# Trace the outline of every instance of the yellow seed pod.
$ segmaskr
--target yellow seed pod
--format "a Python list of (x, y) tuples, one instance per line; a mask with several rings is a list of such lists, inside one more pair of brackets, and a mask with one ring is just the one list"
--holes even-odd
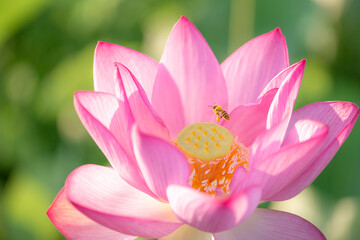
[(198, 158), (204, 160), (212, 160), (221, 157), (225, 155), (229, 152), (234, 141), (234, 139), (230, 131), (223, 127), (213, 123), (199, 122), (190, 125), (184, 128), (179, 134), (176, 142), (180, 149), (190, 156)]

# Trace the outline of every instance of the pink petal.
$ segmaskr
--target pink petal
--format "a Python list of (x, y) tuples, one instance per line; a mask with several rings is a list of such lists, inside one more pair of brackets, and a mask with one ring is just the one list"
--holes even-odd
[(261, 188), (253, 187), (224, 199), (217, 198), (189, 187), (170, 185), (167, 190), (168, 199), (172, 209), (178, 218), (182, 220), (185, 223), (200, 230), (208, 232), (217, 232), (227, 230), (233, 227), (248, 217), (255, 209), (259, 202), (261, 195)]
[(199, 230), (195, 228), (193, 228), (185, 224), (179, 228), (175, 231), (169, 235), (161, 238), (158, 240), (185, 240), (189, 239), (194, 240), (212, 240), (212, 234), (210, 233), (204, 232)]
[(359, 108), (354, 104), (347, 102), (322, 102), (318, 103), (314, 103), (306, 106), (294, 112), (289, 127), (293, 126), (298, 119), (305, 118), (320, 121), (329, 126), (329, 132), (325, 141), (317, 156), (313, 158), (309, 166), (302, 171), (302, 174), (293, 181), (281, 191), (279, 193), (272, 197), (272, 200), (284, 200), (289, 199), (295, 196), (312, 183), (332, 159), (351, 131), (360, 113)]
[(179, 91), (173, 79), (164, 65), (160, 63), (154, 85), (152, 99), (152, 105), (155, 110), (163, 120), (170, 131), (171, 139), (176, 139), (178, 134), (185, 126), (184, 114), (183, 109), (181, 98)]
[[(271, 128), (279, 123), (284, 120), (289, 121), (291, 117), (296, 99), (300, 86), (304, 70), (305, 60), (303, 60), (287, 68), (280, 73), (274, 78), (282, 79), (282, 83), (270, 107), (267, 120), (267, 129)], [(278, 132), (279, 141), (281, 141), (286, 132), (286, 128), (285, 128)]]
[(136, 237), (123, 234), (115, 231), (103, 226), (87, 217), (80, 212), (67, 200), (64, 189), (62, 189), (59, 193), (47, 212), (48, 217), (55, 226), (67, 239), (72, 240), (96, 240), (100, 239), (107, 240), (131, 240), (136, 238)]
[(130, 140), (129, 142), (130, 136), (131, 128), (134, 122), (132, 114), (129, 108), (127, 103), (116, 98), (115, 96), (105, 93), (89, 91), (79, 91), (74, 94), (74, 102), (76, 109), (80, 111), (78, 114), (81, 120), (83, 115), (88, 115), (89, 114), (95, 119), (101, 123), (104, 127), (110, 131), (126, 152), (128, 156), (132, 156), (132, 146)]
[(227, 109), (227, 91), (224, 78), (219, 64), (211, 49), (201, 34), (191, 22), (184, 17), (181, 17), (174, 27), (167, 41), (161, 61), (168, 70), (179, 89), (184, 108), (186, 125), (196, 122), (214, 121), (214, 116), (208, 105), (217, 104)]
[(130, 107), (132, 113), (134, 117), (136, 123), (143, 132), (168, 140), (169, 140), (169, 132), (162, 120), (155, 112), (152, 107), (142, 87), (132, 73), (122, 64), (116, 63), (119, 78), (120, 90), (127, 97)]
[(229, 111), (240, 105), (254, 102), (264, 88), (273, 77), (285, 68), (289, 66), (288, 53), (285, 39), (278, 27), (275, 30), (257, 37), (242, 46), (226, 59), (221, 65), (225, 77), (227, 88), (229, 92)]
[(115, 95), (115, 87), (118, 83), (113, 79), (114, 67), (114, 62), (118, 62), (126, 66), (135, 76), (144, 88), (146, 93), (149, 98), (152, 96), (152, 90), (157, 70), (158, 64), (155, 60), (141, 53), (136, 51), (119, 45), (103, 42), (99, 42), (97, 46), (95, 51), (94, 64), (94, 77), (95, 91), (107, 92)]
[(169, 234), (182, 225), (174, 216), (168, 204), (158, 201), (142, 192), (137, 190), (129, 185), (118, 176), (117, 172), (111, 168), (93, 165), (84, 165), (73, 171), (66, 181), (66, 193), (67, 197), (72, 204), (86, 216), (103, 225), (109, 228), (129, 235), (133, 235), (148, 238), (158, 238)]
[[(323, 102), (313, 103), (305, 106), (301, 108), (294, 112), (291, 118), (289, 125), (290, 130), (299, 119), (311, 119), (315, 121), (320, 121), (329, 126), (329, 136), (328, 134), (326, 145), (331, 143), (349, 124), (352, 125), (354, 124), (360, 112), (359, 107), (352, 103), (349, 102), (334, 101), (330, 102)], [(327, 147), (325, 146), (322, 148), (324, 149)]]
[(228, 129), (233, 135), (237, 137), (237, 141), (242, 143), (246, 146), (250, 146), (253, 142), (262, 132), (266, 130), (266, 124), (268, 111), (270, 106), (277, 91), (277, 89), (272, 89), (261, 98), (258, 103), (246, 105), (241, 105), (236, 108), (229, 114), (230, 118), (230, 121), (223, 121), (222, 125)]
[[(267, 132), (257, 138), (254, 142), (252, 148), (253, 155), (257, 155), (255, 159), (265, 159), (267, 155), (276, 152), (280, 147), (283, 141), (295, 102), (300, 85), (304, 68), (305, 61), (304, 60), (285, 69), (274, 78), (284, 79), (280, 87), (277, 91), (275, 96), (270, 106), (268, 113), (266, 125)], [(255, 163), (258, 160), (251, 160), (251, 165)]]
[(306, 220), (298, 216), (289, 213), (268, 209), (256, 209), (254, 213), (245, 221), (234, 228), (228, 231), (214, 234), (215, 240), (264, 240), (262, 239), (271, 240), (287, 240), (291, 239), (306, 240), (312, 239), (313, 240), (326, 240), (325, 236), (312, 224)]
[(110, 163), (119, 173), (121, 177), (134, 187), (150, 194), (152, 193), (147, 187), (135, 161), (133, 157), (131, 141), (130, 142), (131, 127), (133, 123), (131, 116), (127, 116), (126, 105), (114, 96), (110, 94), (97, 92), (84, 91), (82, 92), (76, 92), (74, 96), (74, 105), (81, 121), (91, 136), (102, 151)]
[(254, 185), (262, 186), (262, 195), (261, 200), (264, 201), (268, 200), (274, 194), (275, 194), (290, 182), (291, 182), (302, 173), (302, 170), (306, 168), (314, 157), (322, 147), (328, 133), (328, 127), (322, 123), (310, 120), (299, 120), (294, 127), (289, 135), (289, 138), (293, 138), (292, 143), (282, 148), (277, 152), (262, 159), (254, 159), (258, 156), (256, 155), (250, 160), (256, 162), (251, 165), (250, 171), (248, 173), (244, 171), (236, 174), (231, 186), (234, 192), (240, 191)]
[(132, 139), (134, 146), (134, 151), (138, 164), (146, 182), (150, 189), (158, 196), (166, 201), (167, 201), (166, 190), (170, 184), (187, 185), (190, 173), (190, 169), (187, 161), (184, 155), (173, 145), (158, 138), (142, 134), (135, 126), (133, 129)]

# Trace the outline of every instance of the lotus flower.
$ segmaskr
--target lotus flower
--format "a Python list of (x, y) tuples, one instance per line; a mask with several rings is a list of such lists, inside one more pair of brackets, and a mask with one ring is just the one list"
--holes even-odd
[(305, 60), (289, 66), (286, 42), (279, 28), (255, 38), (238, 49), (220, 65), (202, 35), (188, 19), (182, 17), (175, 25), (168, 39), (160, 63), (141, 53), (115, 44), (99, 42), (95, 50), (94, 71), (95, 91), (79, 91), (74, 94), (75, 108), (84, 126), (109, 161), (112, 167), (85, 165), (73, 171), (47, 213), (56, 228), (68, 239), (133, 239), (137, 237), (167, 239), (324, 239), (324, 235), (311, 223), (293, 214), (257, 207), (262, 201), (280, 201), (292, 198), (312, 183), (333, 157), (353, 128), (360, 111), (356, 105), (348, 102), (324, 102), (314, 103), (292, 112), (303, 75)]

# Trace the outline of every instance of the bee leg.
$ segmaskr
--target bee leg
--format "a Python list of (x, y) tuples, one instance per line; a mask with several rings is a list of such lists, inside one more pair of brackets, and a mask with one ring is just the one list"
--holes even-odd
[(218, 115), (216, 119), (217, 121), (218, 123), (220, 119)]

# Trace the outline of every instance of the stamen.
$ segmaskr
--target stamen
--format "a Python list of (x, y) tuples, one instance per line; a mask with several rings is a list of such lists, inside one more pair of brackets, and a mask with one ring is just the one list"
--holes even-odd
[(230, 184), (234, 173), (237, 167), (242, 166), (247, 172), (248, 170), (249, 153), (247, 149), (244, 145), (240, 143), (234, 142), (231, 149), (227, 155), (209, 162), (210, 161), (205, 161), (198, 158), (193, 158), (189, 157), (188, 160), (192, 173), (189, 180), (189, 184), (194, 188), (207, 193), (214, 195), (216, 194), (216, 188), (222, 189), (225, 194), (229, 193), (230, 189)]

